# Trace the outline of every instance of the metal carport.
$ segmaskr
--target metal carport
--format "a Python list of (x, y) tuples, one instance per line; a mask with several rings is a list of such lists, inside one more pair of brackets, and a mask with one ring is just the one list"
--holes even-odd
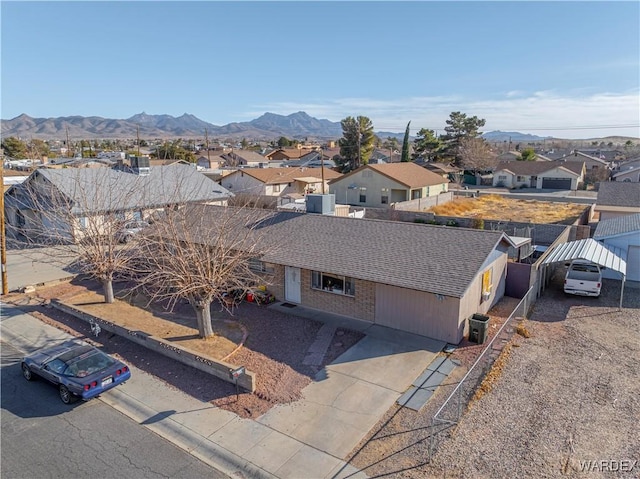
[(607, 246), (590, 238), (564, 243), (555, 247), (542, 262), (543, 265), (559, 262), (565, 262), (577, 259), (585, 260), (613, 270), (622, 274), (622, 282), (619, 308), (622, 308), (623, 294), (626, 276), (626, 262), (624, 258), (625, 254), (622, 249), (611, 246)]

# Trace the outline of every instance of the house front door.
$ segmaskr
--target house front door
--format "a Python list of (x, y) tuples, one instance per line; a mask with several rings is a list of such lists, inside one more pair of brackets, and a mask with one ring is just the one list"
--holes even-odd
[(285, 266), (285, 300), (288, 302), (297, 303), (301, 303), (301, 285), (300, 268), (294, 267)]

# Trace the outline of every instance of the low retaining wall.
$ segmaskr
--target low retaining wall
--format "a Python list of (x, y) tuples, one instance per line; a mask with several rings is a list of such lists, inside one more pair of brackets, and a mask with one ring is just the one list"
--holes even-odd
[[(178, 345), (173, 344), (161, 338), (155, 337), (144, 332), (131, 330), (85, 312), (73, 306), (63, 303), (58, 300), (52, 300), (51, 305), (57, 309), (92, 324), (98, 324), (104, 330), (118, 335), (154, 351), (226, 381), (235, 384), (230, 377), (230, 372), (238, 367), (234, 365), (215, 359), (206, 356), (198, 355)], [(247, 391), (254, 392), (256, 384), (256, 374), (246, 370), (238, 379), (238, 385)]]

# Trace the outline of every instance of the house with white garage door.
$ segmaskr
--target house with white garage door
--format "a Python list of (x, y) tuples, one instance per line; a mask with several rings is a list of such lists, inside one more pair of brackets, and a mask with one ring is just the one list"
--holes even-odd
[[(600, 221), (596, 228), (593, 239), (607, 246), (617, 247), (626, 254), (627, 272), (627, 280), (636, 281), (640, 281), (640, 213), (636, 214), (615, 217), (610, 219)], [(619, 275), (607, 269), (603, 273), (603, 277), (610, 278), (619, 279)]]
[(584, 177), (586, 172), (584, 163), (576, 162), (552, 161), (509, 161), (499, 163), (494, 170), (493, 187), (546, 189), (575, 190), (584, 182)]

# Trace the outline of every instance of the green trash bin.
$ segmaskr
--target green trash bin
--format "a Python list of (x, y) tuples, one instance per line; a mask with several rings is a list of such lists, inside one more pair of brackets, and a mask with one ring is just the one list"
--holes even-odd
[(469, 341), (474, 342), (478, 344), (482, 344), (486, 341), (488, 333), (488, 329), (490, 321), (490, 317), (486, 315), (478, 314), (473, 314), (471, 318), (469, 318)]

